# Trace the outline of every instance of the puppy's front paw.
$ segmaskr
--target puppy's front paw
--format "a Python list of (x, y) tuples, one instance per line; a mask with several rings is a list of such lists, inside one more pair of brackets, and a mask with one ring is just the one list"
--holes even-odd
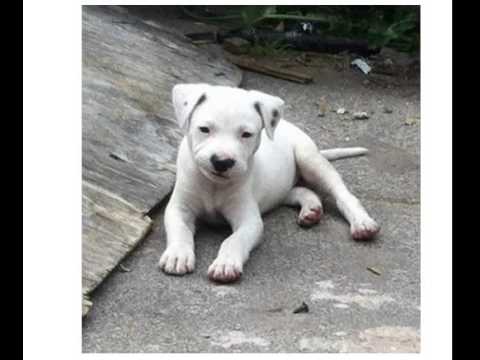
[(232, 258), (222, 257), (218, 257), (214, 261), (210, 266), (208, 270), (208, 276), (210, 280), (223, 283), (233, 282), (238, 280), (241, 276), (242, 272), (242, 265), (241, 261), (235, 260)]
[(160, 269), (169, 274), (180, 275), (194, 271), (195, 261), (195, 256), (193, 250), (187, 247), (179, 246), (170, 246), (165, 250), (160, 259), (159, 264)]
[(380, 231), (380, 227), (374, 220), (369, 217), (367, 217), (356, 222), (351, 225), (351, 233), (354, 240), (367, 240), (372, 238)]

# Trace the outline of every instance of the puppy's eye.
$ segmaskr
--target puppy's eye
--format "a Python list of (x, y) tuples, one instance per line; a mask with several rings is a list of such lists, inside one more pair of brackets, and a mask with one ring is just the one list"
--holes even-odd
[(250, 138), (253, 134), (249, 132), (243, 132), (242, 134), (242, 138)]
[(207, 127), (199, 127), (199, 130), (203, 133), (209, 133), (210, 131), (211, 130)]

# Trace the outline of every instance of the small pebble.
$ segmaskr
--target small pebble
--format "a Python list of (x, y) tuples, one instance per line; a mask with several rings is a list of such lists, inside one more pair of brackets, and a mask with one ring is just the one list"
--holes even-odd
[(393, 110), (391, 108), (385, 107), (383, 110), (384, 113), (389, 114), (393, 113)]
[(415, 117), (410, 117), (405, 120), (405, 124), (409, 126), (412, 125), (416, 124), (417, 123), (419, 119)]
[(299, 313), (307, 313), (309, 312), (309, 308), (307, 304), (304, 302), (302, 302), (302, 305), (293, 311), (294, 314)]
[(342, 115), (346, 113), (347, 112), (345, 108), (341, 108), (337, 109), (336, 113), (340, 115)]
[(326, 100), (322, 97), (319, 102), (318, 104), (319, 108), (318, 116), (320, 117), (324, 117), (327, 111), (328, 106)]
[(369, 118), (368, 114), (365, 112), (357, 112), (353, 114), (353, 118), (359, 120), (365, 120)]

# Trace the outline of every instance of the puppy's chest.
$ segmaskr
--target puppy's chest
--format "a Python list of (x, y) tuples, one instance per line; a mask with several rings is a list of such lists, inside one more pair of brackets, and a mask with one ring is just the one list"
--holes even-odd
[(201, 197), (201, 201), (202, 207), (200, 211), (199, 217), (208, 222), (216, 224), (226, 222), (225, 218), (223, 214), (223, 210), (225, 206), (226, 201), (229, 201), (228, 193), (227, 195), (221, 192), (214, 192), (205, 194)]

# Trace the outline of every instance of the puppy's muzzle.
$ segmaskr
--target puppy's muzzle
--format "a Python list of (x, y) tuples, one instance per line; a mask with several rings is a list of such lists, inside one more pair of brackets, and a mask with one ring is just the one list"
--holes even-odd
[(215, 171), (222, 173), (233, 167), (235, 164), (235, 160), (229, 158), (223, 160), (219, 159), (217, 155), (213, 155), (212, 157), (211, 155), (210, 161), (212, 164)]

